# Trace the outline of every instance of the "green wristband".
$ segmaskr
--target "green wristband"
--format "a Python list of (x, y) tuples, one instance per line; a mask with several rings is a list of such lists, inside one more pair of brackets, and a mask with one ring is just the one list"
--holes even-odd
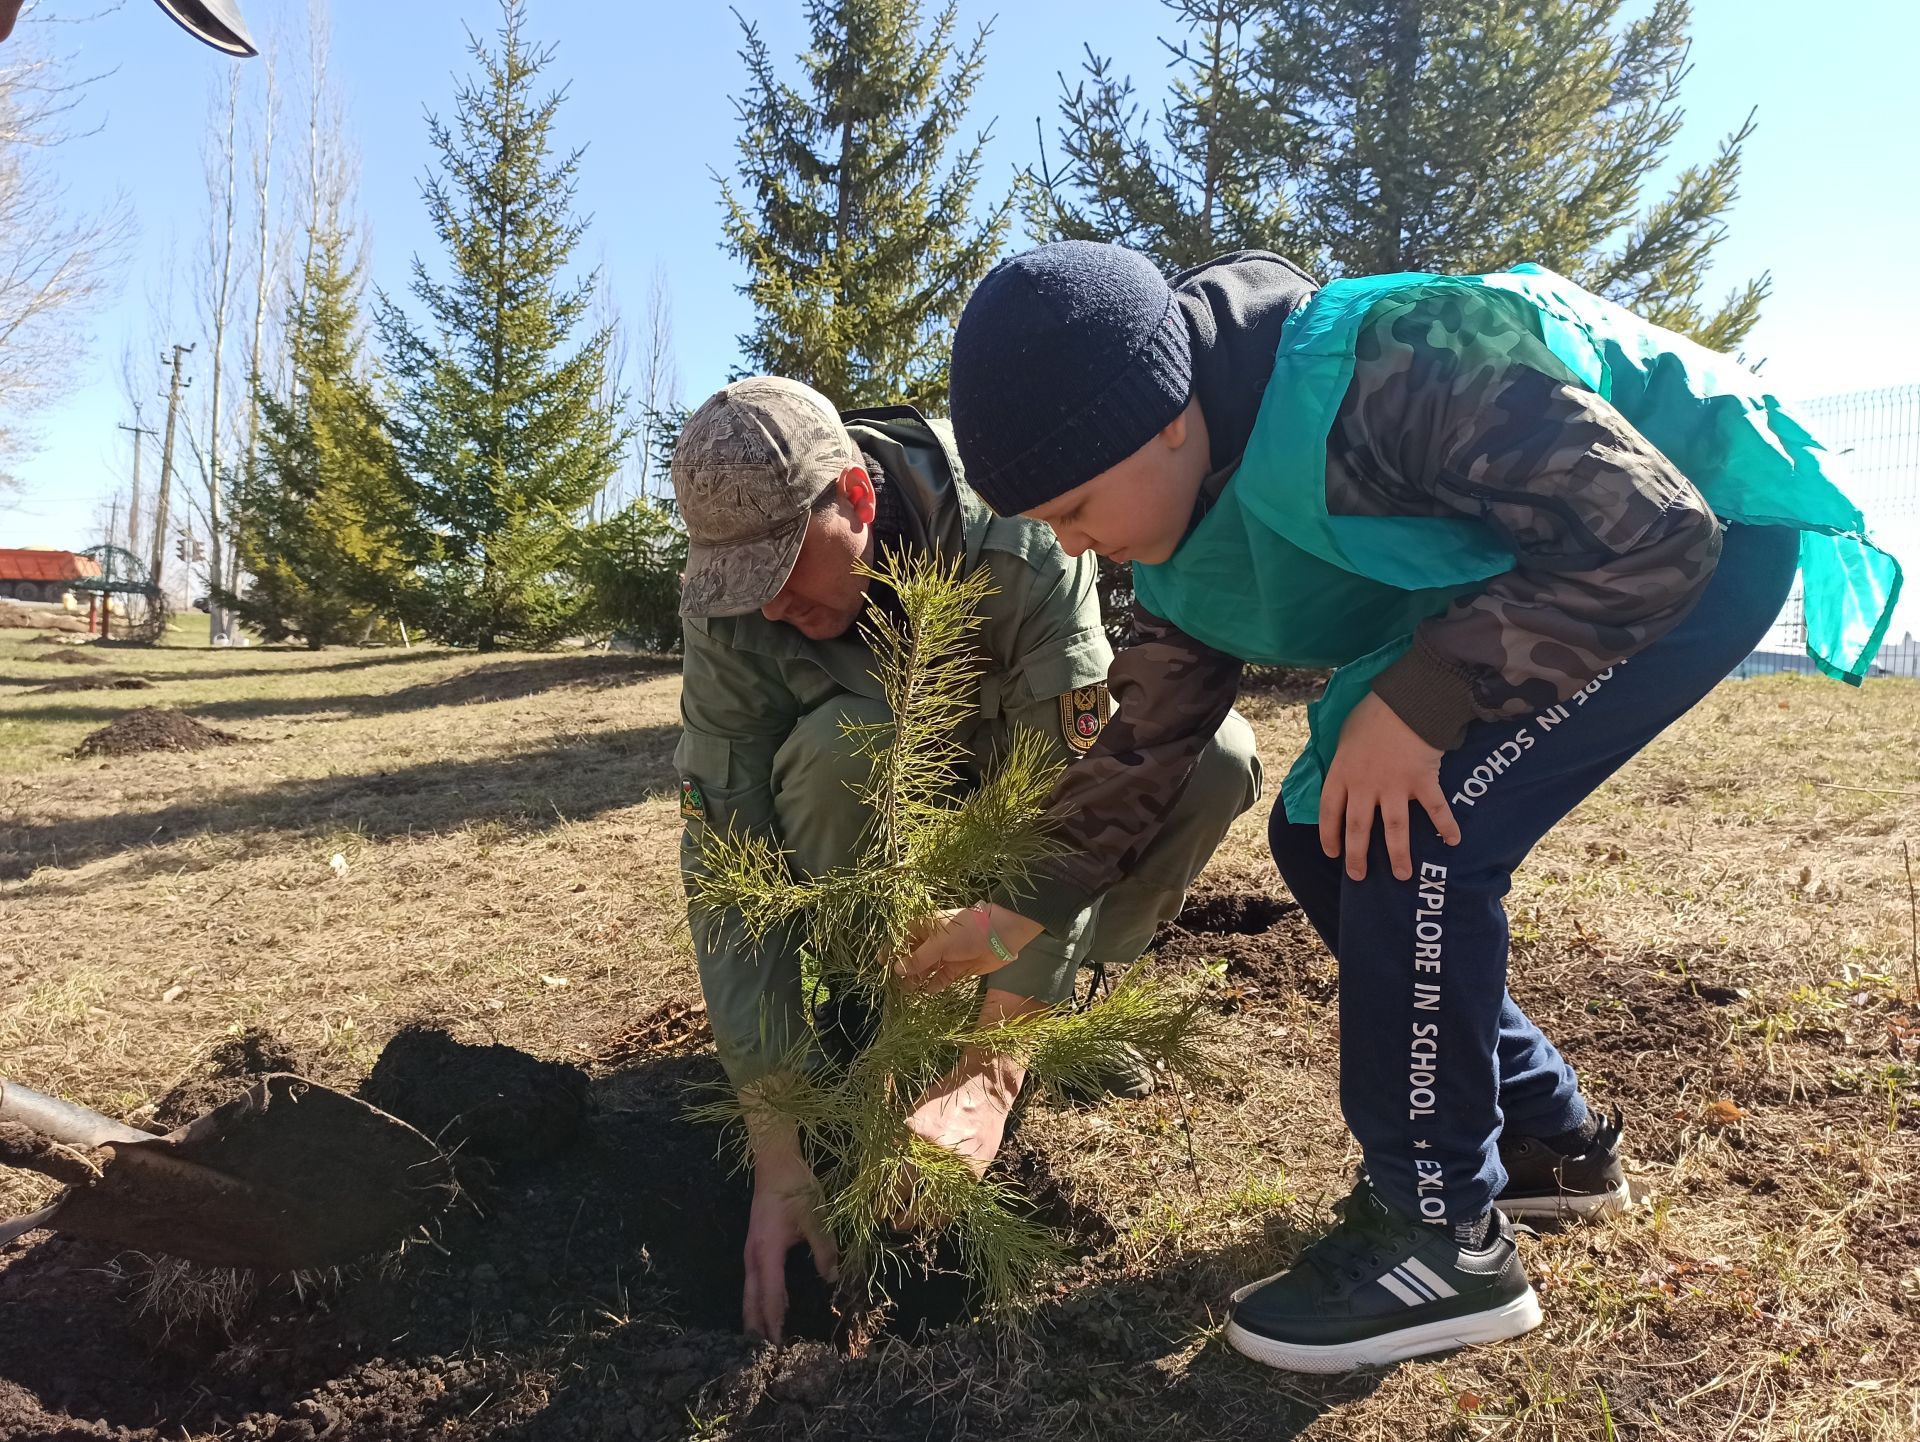
[(979, 918), (988, 943), (995, 956), (1003, 963), (1010, 963), (1016, 960), (1016, 954), (1008, 950), (997, 934), (992, 924), (987, 904), (982, 903), (970, 908)]

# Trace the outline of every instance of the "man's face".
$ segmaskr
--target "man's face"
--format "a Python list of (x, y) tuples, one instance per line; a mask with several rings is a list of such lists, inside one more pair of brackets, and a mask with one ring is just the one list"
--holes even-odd
[(873, 532), (871, 524), (861, 521), (845, 497), (837, 495), (833, 503), (810, 514), (806, 536), (794, 568), (779, 592), (760, 611), (767, 620), (790, 624), (815, 641), (837, 638), (851, 629), (860, 615), (869, 583), (867, 576), (855, 573), (855, 565), (872, 560)]
[(1190, 402), (1186, 410), (1140, 449), (1092, 479), (1023, 514), (1050, 526), (1067, 554), (1077, 557), (1089, 550), (1116, 562), (1137, 561), (1151, 564), (1166, 561), (1183, 541), (1208, 463), (1208, 440), (1197, 402)]

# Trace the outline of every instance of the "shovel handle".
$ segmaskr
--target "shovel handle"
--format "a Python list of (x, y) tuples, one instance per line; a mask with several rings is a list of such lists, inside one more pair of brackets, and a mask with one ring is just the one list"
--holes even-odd
[(60, 1207), (56, 1204), (33, 1214), (0, 1222), (0, 1247), (3, 1247), (25, 1233), (51, 1225)]
[(53, 1140), (87, 1150), (111, 1143), (151, 1141), (154, 1135), (114, 1121), (90, 1110), (17, 1084), (0, 1080), (0, 1120), (11, 1120)]

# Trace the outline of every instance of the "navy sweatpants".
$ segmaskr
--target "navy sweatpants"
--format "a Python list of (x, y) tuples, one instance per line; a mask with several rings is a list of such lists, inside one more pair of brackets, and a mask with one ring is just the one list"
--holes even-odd
[(1340, 1091), (1344, 1118), (1363, 1148), (1368, 1173), (1381, 1196), (1408, 1214), (1450, 1227), (1479, 1217), (1506, 1182), (1495, 1145), (1502, 1132), (1545, 1137), (1580, 1126), (1587, 1112), (1572, 1068), (1507, 994), (1508, 924), (1503, 902), (1514, 869), (1551, 827), (1732, 670), (1765, 634), (1788, 594), (1795, 569), (1799, 533), (1788, 527), (1730, 527), (1716, 572), (1695, 609), (1665, 638), (1608, 671), (1566, 703), (1518, 721), (1474, 723), (1461, 746), (1444, 757), (1440, 779), (1463, 837), (1458, 847), (1446, 846), (1416, 806), (1412, 818), (1413, 880), (1395, 880), (1377, 826), (1364, 882), (1347, 879), (1342, 862), (1322, 855), (1315, 826), (1290, 824), (1277, 806), (1269, 827), (1272, 850), (1282, 875), (1339, 963)]

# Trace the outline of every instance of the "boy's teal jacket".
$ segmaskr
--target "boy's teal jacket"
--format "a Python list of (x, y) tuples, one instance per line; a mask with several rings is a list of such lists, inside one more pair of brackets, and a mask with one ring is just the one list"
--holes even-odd
[(1836, 484), (1832, 457), (1747, 369), (1537, 266), (1509, 271), (1465, 278), (1407, 274), (1341, 280), (1323, 288), (1286, 322), (1257, 420), (1236, 474), (1168, 562), (1133, 567), (1141, 605), (1208, 645), (1255, 663), (1339, 667), (1310, 714), (1311, 740), (1283, 786), (1287, 815), (1297, 823), (1317, 820), (1320, 786), (1346, 716), (1379, 674), (1408, 648), (1415, 625), (1516, 563), (1491, 527), (1467, 518), (1330, 515), (1326, 503), (1326, 440), (1354, 372), (1354, 338), (1377, 309), (1451, 287), (1484, 287), (1522, 304), (1541, 338), (1577, 382), (1605, 398), (1697, 488), (1723, 521), (1798, 527), (1809, 653), (1823, 672), (1858, 685), (1879, 650), (1901, 588), (1901, 566), (1868, 538), (1863, 516)]

